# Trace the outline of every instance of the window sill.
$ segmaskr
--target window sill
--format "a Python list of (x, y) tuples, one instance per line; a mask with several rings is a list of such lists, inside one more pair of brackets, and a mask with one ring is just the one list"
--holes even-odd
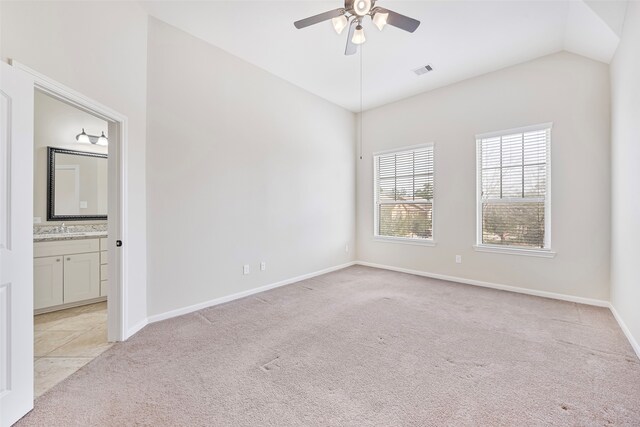
[(499, 253), (515, 255), (520, 255), (537, 257), (550, 258), (554, 258), (557, 253), (548, 249), (530, 249), (509, 247), (505, 247), (489, 245), (474, 245), (473, 247), (475, 251), (484, 252)]
[(431, 247), (436, 246), (436, 242), (432, 239), (419, 239), (401, 238), (378, 236), (374, 236), (373, 240), (375, 241), (389, 243), (397, 243), (409, 245), (424, 246), (429, 246)]

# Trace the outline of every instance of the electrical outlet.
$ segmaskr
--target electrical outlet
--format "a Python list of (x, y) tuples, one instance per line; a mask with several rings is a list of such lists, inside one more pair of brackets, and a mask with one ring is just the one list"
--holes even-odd
[(243, 274), (246, 275), (250, 274), (250, 266), (247, 264), (246, 263), (243, 267)]
[(456, 263), (462, 263), (462, 259), (461, 255), (456, 255), (455, 259)]
[(260, 269), (261, 271), (265, 271), (266, 269), (266, 262), (264, 261), (263, 260), (260, 264)]
[(345, 252), (348, 253), (349, 251), (349, 246), (347, 243), (345, 246)]

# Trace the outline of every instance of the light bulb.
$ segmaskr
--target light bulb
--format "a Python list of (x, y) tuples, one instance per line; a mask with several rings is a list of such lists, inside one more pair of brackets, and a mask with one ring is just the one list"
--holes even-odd
[(387, 13), (376, 12), (372, 20), (374, 24), (381, 32), (387, 23), (387, 21), (389, 14)]
[(366, 40), (365, 36), (364, 31), (361, 25), (357, 25), (353, 35), (352, 40), (353, 43), (358, 45), (363, 44)]
[(108, 144), (108, 139), (104, 134), (104, 132), (103, 131), (101, 135), (97, 140), (97, 145), (103, 146), (107, 146)]
[(347, 26), (348, 22), (347, 18), (343, 15), (342, 16), (336, 17), (331, 19), (334, 29), (337, 34), (341, 34), (345, 27)]
[(354, 7), (354, 12), (359, 16), (364, 16), (368, 14), (370, 12), (372, 4), (371, 0), (356, 0), (356, 1), (353, 7)]
[(89, 137), (85, 132), (84, 128), (83, 128), (81, 133), (76, 136), (76, 138), (77, 142), (82, 143), (90, 143), (90, 141)]

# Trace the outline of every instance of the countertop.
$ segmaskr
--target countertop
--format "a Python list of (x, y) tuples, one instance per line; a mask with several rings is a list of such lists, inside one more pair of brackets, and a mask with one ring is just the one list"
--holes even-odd
[(108, 235), (106, 231), (93, 231), (95, 232), (72, 233), (53, 233), (33, 234), (33, 241), (36, 242), (59, 241), (64, 240), (74, 240), (87, 239), (104, 238)]

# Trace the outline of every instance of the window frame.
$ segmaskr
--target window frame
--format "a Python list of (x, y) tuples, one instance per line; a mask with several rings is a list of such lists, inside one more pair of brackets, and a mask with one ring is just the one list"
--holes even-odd
[[(373, 211), (374, 215), (373, 228), (373, 239), (380, 242), (395, 243), (423, 246), (436, 246), (435, 237), (435, 215), (436, 175), (435, 144), (432, 142), (374, 152), (372, 155), (373, 169)], [(431, 200), (432, 211), (431, 216), (432, 227), (430, 239), (401, 237), (385, 236), (379, 234), (379, 213), (378, 208), (377, 185), (379, 180), (377, 158), (382, 155), (395, 154), (401, 154), (427, 148), (431, 148), (433, 159), (433, 196)]]
[[(472, 247), (477, 251), (541, 257), (548, 258), (553, 258), (557, 253), (552, 250), (551, 241), (551, 189), (552, 185), (551, 178), (551, 148), (553, 123), (551, 122), (498, 131), (479, 134), (476, 135), (476, 244)], [(543, 130), (548, 130), (549, 134), (546, 144), (546, 174), (545, 195), (543, 199), (545, 206), (545, 223), (544, 248), (533, 248), (521, 246), (513, 246), (488, 244), (482, 242), (483, 230), (482, 225), (483, 215), (482, 208), (483, 204), (482, 195), (482, 153), (481, 148), (483, 139), (499, 137), (515, 134), (533, 132)], [(516, 198), (511, 200), (511, 202), (516, 201), (525, 203), (528, 199)], [(509, 203), (508, 199), (503, 202)]]

